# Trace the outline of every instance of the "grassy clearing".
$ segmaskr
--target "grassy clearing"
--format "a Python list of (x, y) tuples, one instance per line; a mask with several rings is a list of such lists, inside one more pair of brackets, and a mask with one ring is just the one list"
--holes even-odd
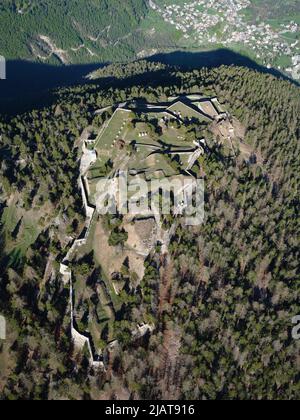
[(186, 129), (182, 129), (170, 128), (166, 130), (165, 130), (161, 138), (162, 141), (171, 146), (183, 147), (187, 147), (189, 144), (185, 139), (186, 135)]
[(101, 132), (96, 141), (95, 148), (100, 156), (103, 150), (108, 150), (112, 149), (113, 143), (116, 138), (121, 138), (124, 133), (126, 127), (126, 123), (129, 118), (129, 113), (119, 108), (114, 114), (105, 130)]
[(181, 118), (190, 118), (188, 119), (194, 118), (201, 121), (209, 121), (209, 119), (207, 118), (199, 112), (196, 111), (184, 104), (180, 102), (177, 102), (168, 109), (173, 113), (179, 113), (181, 114)]
[[(173, 25), (163, 19), (156, 11), (150, 10), (145, 19), (141, 22), (140, 27), (141, 30), (147, 32), (145, 33), (151, 34), (150, 37), (151, 42), (148, 45), (152, 44), (154, 48), (160, 48), (165, 45), (167, 46), (170, 42), (174, 45), (174, 43), (180, 41), (182, 38), (182, 33), (176, 29)], [(176, 3), (176, 0), (172, 0), (170, 4)]]
[[(112, 341), (114, 338), (113, 326), (115, 321), (115, 311), (120, 309), (122, 303), (116, 294), (111, 281), (106, 276), (102, 269), (97, 288), (97, 293), (99, 297), (99, 302), (96, 306), (92, 303), (91, 299), (94, 292), (92, 288), (88, 287), (86, 276), (76, 276), (76, 280), (74, 284), (75, 308), (75, 317), (76, 315), (76, 311), (77, 303), (83, 300), (90, 302), (89, 305), (89, 316), (87, 328), (92, 337), (92, 338), (97, 350), (105, 347), (107, 341)], [(93, 251), (93, 242), (95, 233), (95, 229), (97, 222), (95, 217), (92, 224), (90, 233), (87, 244), (79, 248), (77, 258), (79, 259)], [(107, 338), (104, 342), (101, 338), (104, 330), (108, 330)], [(101, 268), (98, 264), (96, 258), (96, 267)]]
[(18, 211), (14, 205), (5, 208), (2, 216), (1, 223), (3, 226), (3, 231), (5, 238), (5, 242), (6, 246), (5, 251), (9, 257), (9, 265), (15, 267), (19, 265), (26, 254), (28, 249), (36, 240), (41, 230), (33, 212), (24, 213), (23, 211)]
[(5, 207), (2, 217), (1, 222), (4, 226), (4, 231), (7, 233), (12, 233), (16, 226), (18, 221), (17, 215), (17, 211), (15, 206), (10, 206), (6, 208)]
[(281, 56), (277, 58), (275, 62), (276, 66), (287, 67), (291, 65), (292, 63), (291, 58), (286, 56)]
[(155, 157), (155, 171), (163, 171), (163, 172), (166, 177), (170, 177), (171, 176), (176, 175), (176, 171), (170, 166), (168, 162), (167, 157), (161, 154), (156, 154)]
[(92, 179), (94, 180), (89, 180), (89, 188), (90, 190), (89, 201), (92, 205), (96, 205), (96, 199), (97, 185), (99, 181), (98, 179)]

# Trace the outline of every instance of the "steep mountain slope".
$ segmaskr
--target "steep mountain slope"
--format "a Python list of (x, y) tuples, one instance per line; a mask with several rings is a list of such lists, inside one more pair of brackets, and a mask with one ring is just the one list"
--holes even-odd
[(130, 0), (122, 2), (115, 0), (71, 0), (67, 2), (63, 0), (31, 0), (17, 1), (3, 0), (0, 6), (0, 51), (7, 59), (20, 58), (31, 58), (42, 61), (59, 62), (65, 64), (90, 61), (99, 62), (122, 59), (132, 58), (136, 40), (130, 35), (136, 30), (137, 26), (147, 11), (147, 2), (143, 0)]
[(216, 50), (225, 47), (248, 56), (265, 66), (287, 71), (295, 78), (300, 78), (299, 32), (300, 18), (300, 3), (296, 0), (281, 1), (241, 0), (212, 0), (208, 3), (204, 0), (128, 0), (120, 2), (116, 0), (41, 0), (3, 0), (0, 6), (0, 54), (9, 59), (29, 59), (40, 62), (68, 64), (80, 63), (125, 61), (152, 55), (159, 52), (167, 52), (179, 49), (190, 51)]

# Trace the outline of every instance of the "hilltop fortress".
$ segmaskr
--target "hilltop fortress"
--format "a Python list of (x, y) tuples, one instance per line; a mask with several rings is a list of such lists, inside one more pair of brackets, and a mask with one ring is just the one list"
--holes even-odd
[[(222, 144), (232, 157), (241, 152), (246, 160), (250, 160), (254, 155), (254, 151), (244, 143), (244, 130), (240, 123), (226, 111), (216, 98), (207, 98), (200, 95), (188, 95), (169, 98), (167, 102), (154, 104), (143, 101), (132, 101), (97, 110), (95, 114), (101, 118), (103, 123), (97, 133), (93, 127), (84, 131), (81, 140), (80, 172), (79, 183), (86, 215), (85, 227), (79, 238), (74, 241), (61, 265), (61, 274), (65, 284), (70, 286), (71, 332), (75, 347), (79, 349), (87, 348), (91, 365), (95, 367), (105, 369), (105, 359), (107, 352), (118, 346), (113, 329), (113, 325), (118, 307), (118, 296), (125, 287), (136, 287), (144, 276), (144, 262), (151, 252), (159, 246), (161, 254), (167, 259), (169, 243), (176, 227), (175, 219), (182, 214), (181, 197), (171, 215), (165, 216), (153, 208), (142, 214), (123, 213), (117, 206), (115, 213), (102, 214), (99, 205), (100, 198), (104, 201), (115, 195), (114, 186), (122, 173), (126, 173), (127, 181), (134, 184), (142, 181), (145, 185), (158, 181), (166, 180), (172, 182), (179, 176), (184, 180), (197, 180), (205, 176), (200, 160), (206, 153), (210, 153), (211, 143)], [(103, 327), (99, 319), (103, 315), (89, 316), (88, 329), (84, 332), (78, 325), (77, 320), (84, 316), (84, 310), (80, 302), (83, 298), (88, 302), (92, 297), (80, 284), (80, 280), (72, 275), (71, 262), (78, 260), (91, 251), (102, 269), (102, 278), (97, 284), (96, 290), (100, 300), (101, 311), (108, 320), (108, 336), (106, 347), (96, 345), (103, 333)], [(152, 330), (155, 326), (141, 320), (139, 324), (132, 327), (132, 340), (142, 336)], [(178, 187), (174, 194), (174, 203), (177, 196), (184, 197), (184, 188)], [(166, 223), (170, 224), (169, 228), (165, 228)]]

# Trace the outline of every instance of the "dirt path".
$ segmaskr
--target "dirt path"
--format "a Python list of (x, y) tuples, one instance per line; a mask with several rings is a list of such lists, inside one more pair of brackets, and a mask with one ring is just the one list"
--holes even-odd
[(172, 280), (173, 264), (170, 260), (170, 258), (168, 254), (164, 254), (161, 258), (162, 266), (160, 274), (160, 278), (159, 299), (159, 304), (158, 311), (160, 316), (163, 312), (166, 304), (170, 304), (171, 302), (171, 290)]
[(67, 51), (64, 50), (57, 47), (53, 41), (48, 36), (39, 34), (41, 35), (39, 35), (40, 40), (44, 42), (46, 44), (50, 51), (49, 50), (50, 55), (54, 55), (58, 57), (60, 61), (64, 64), (69, 64), (70, 61), (68, 55)]
[[(163, 340), (160, 351), (160, 362), (158, 367), (155, 372), (155, 375), (162, 391), (162, 398), (168, 400), (177, 400), (180, 395), (180, 385), (177, 378), (178, 377), (177, 373), (180, 366), (180, 361), (181, 333), (180, 329), (173, 325), (173, 323), (168, 322), (164, 324), (163, 331)], [(161, 261), (162, 267), (160, 273), (159, 303), (158, 308), (159, 317), (162, 317), (165, 310), (169, 312), (174, 300), (174, 295), (172, 292), (172, 286), (174, 285), (173, 272), (173, 263), (168, 253), (162, 254)]]
[(160, 354), (160, 361), (158, 369), (156, 371), (156, 375), (159, 386), (162, 391), (162, 399), (167, 400), (177, 400), (180, 396), (180, 386), (177, 373), (180, 366), (179, 356), (179, 352), (181, 345), (181, 334), (179, 330), (174, 329), (174, 325), (166, 325), (165, 329), (163, 333), (163, 341)]
[(53, 263), (55, 259), (53, 255), (51, 253), (48, 259), (44, 275), (42, 281), (39, 286), (40, 286), (40, 293), (42, 293), (42, 291), (45, 286), (47, 282), (50, 278), (53, 270)]

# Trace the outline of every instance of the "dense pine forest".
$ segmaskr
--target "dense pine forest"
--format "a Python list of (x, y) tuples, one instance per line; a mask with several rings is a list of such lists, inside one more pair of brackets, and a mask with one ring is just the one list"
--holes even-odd
[[(8, 59), (32, 59), (45, 61), (56, 64), (61, 62), (66, 63), (85, 62), (89, 61), (102, 62), (130, 58), (134, 57), (134, 48), (139, 46), (138, 38), (131, 39), (129, 34), (135, 30), (147, 11), (147, 2), (143, 0), (131, 0), (124, 2), (113, 0), (94, 0), (87, 3), (85, 0), (41, 0), (2, 0), (0, 6), (1, 25), (0, 30), (0, 44), (1, 54)], [(54, 53), (56, 49), (65, 51), (62, 55)], [(50, 44), (40, 37), (45, 36), (50, 39)], [(128, 34), (130, 39), (127, 42)]]
[[(300, 265), (300, 216), (299, 212), (300, 166), (300, 103), (299, 88), (288, 82), (244, 68), (223, 66), (217, 69), (182, 72), (162, 67), (151, 77), (152, 69), (141, 65), (146, 74), (143, 79), (136, 63), (132, 68), (116, 67), (114, 81), (109, 85), (101, 84), (101, 79), (86, 85), (58, 90), (54, 105), (0, 121), (1, 248), (0, 311), (7, 318), (7, 340), (0, 343), (0, 399), (123, 399), (296, 399), (300, 398), (299, 357), (300, 342), (291, 337), (292, 318), (300, 313), (299, 295)], [(84, 128), (91, 126), (99, 127), (103, 121), (93, 113), (98, 108), (131, 99), (144, 98), (150, 102), (163, 101), (168, 96), (200, 92), (208, 96), (217, 96), (230, 112), (238, 118), (246, 128), (246, 141), (261, 153), (263, 163), (245, 162), (241, 156), (229, 157), (224, 149), (211, 142), (209, 153), (198, 160), (205, 178), (205, 223), (200, 227), (187, 228), (179, 225), (172, 238), (170, 247), (171, 259), (166, 263), (157, 250), (150, 255), (145, 263), (145, 276), (140, 285), (130, 284), (121, 296), (121, 308), (115, 320), (119, 346), (107, 351), (105, 357), (108, 369), (100, 373), (90, 368), (85, 354), (77, 355), (70, 341), (69, 320), (69, 290), (62, 282), (59, 272), (59, 264), (70, 243), (81, 230), (84, 218), (80, 192), (77, 183), (78, 173), (78, 140)], [(86, 287), (93, 287), (93, 279), (102, 270), (89, 254), (77, 269), (86, 279)], [(131, 326), (141, 319), (153, 323), (154, 331), (135, 341), (130, 339)], [(50, 260), (52, 268), (52, 276), (44, 276)], [(99, 78), (113, 73), (101, 71)]]

